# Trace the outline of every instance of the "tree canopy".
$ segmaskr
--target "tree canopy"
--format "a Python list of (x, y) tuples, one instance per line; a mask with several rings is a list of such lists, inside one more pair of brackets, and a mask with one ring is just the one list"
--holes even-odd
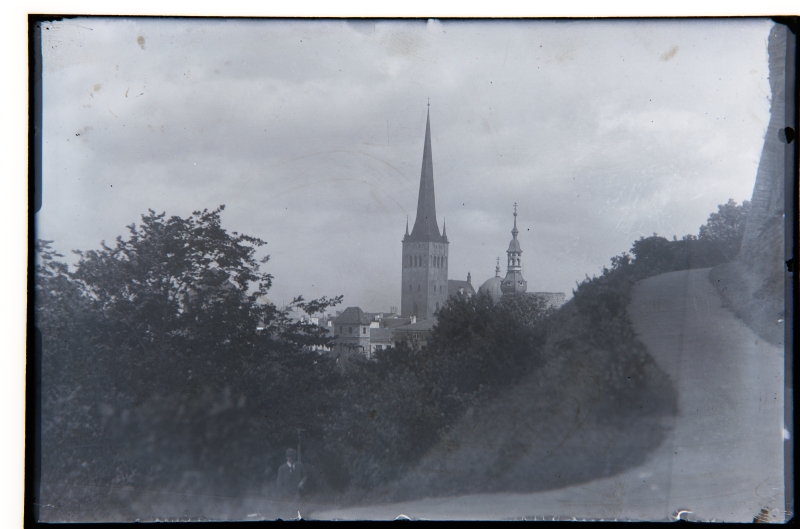
[[(71, 272), (47, 240), (37, 242), (35, 306), (36, 324), (41, 334), (42, 384), (42, 468), (53, 480), (72, 475), (76, 483), (120, 483), (141, 486), (179, 486), (184, 472), (221, 469), (218, 478), (230, 491), (262, 481), (266, 469), (276, 467), (286, 446), (296, 446), (297, 428), (313, 432), (331, 404), (327, 396), (338, 376), (331, 359), (310, 349), (330, 343), (326, 330), (312, 323), (289, 318), (286, 310), (262, 301), (274, 278), (259, 269), (269, 258), (256, 259), (256, 250), (266, 243), (257, 238), (224, 230), (221, 225), (223, 207), (195, 212), (186, 218), (150, 212), (128, 227), (128, 236), (96, 250), (77, 251), (78, 260)], [(299, 296), (290, 304), (310, 315), (340, 303), (342, 296), (308, 301)], [(105, 453), (96, 446), (125, 446), (123, 453)]]

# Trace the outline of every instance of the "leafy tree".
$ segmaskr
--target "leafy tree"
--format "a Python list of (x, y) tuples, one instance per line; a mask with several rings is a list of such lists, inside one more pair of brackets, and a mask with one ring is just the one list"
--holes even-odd
[[(43, 470), (50, 480), (103, 487), (111, 483), (144, 486), (181, 486), (185, 472), (217, 472), (214, 479), (204, 479), (205, 486), (229, 493), (264, 482), (265, 470), (278, 465), (284, 449), (297, 443), (297, 428), (307, 429), (311, 438), (331, 404), (327, 396), (338, 377), (331, 360), (311, 350), (311, 346), (329, 344), (328, 332), (313, 324), (290, 319), (286, 311), (260, 301), (272, 285), (272, 276), (259, 270), (267, 258), (256, 260), (256, 249), (266, 243), (256, 238), (223, 230), (220, 220), (223, 207), (194, 212), (188, 219), (149, 212), (139, 225), (130, 224), (128, 238), (118, 237), (113, 247), (103, 243), (99, 250), (80, 252), (72, 273), (46, 241), (39, 242), (36, 268), (36, 322), (42, 336), (42, 410)], [(298, 296), (291, 304), (312, 315), (340, 302), (341, 297), (307, 301)], [(97, 446), (118, 447), (115, 452), (105, 452)]]
[(750, 201), (745, 201), (739, 206), (733, 199), (729, 199), (728, 203), (719, 205), (717, 213), (711, 213), (707, 221), (706, 225), (700, 227), (699, 234), (699, 240), (711, 240), (730, 241), (741, 240), (744, 234), (748, 215), (750, 208)]
[(718, 206), (718, 212), (711, 213), (705, 226), (700, 227), (698, 239), (716, 247), (726, 261), (730, 261), (738, 254), (745, 231), (750, 205), (749, 201), (744, 201), (740, 206), (731, 198), (727, 203)]

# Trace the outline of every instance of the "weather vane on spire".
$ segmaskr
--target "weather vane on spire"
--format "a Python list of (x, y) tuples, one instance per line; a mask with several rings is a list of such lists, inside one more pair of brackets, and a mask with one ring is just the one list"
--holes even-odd
[(517, 216), (517, 204), (515, 201), (514, 206), (514, 216)]

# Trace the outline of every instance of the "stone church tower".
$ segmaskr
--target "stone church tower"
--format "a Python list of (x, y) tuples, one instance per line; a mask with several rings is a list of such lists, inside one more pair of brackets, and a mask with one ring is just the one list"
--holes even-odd
[(405, 317), (415, 316), (419, 320), (430, 319), (448, 298), (448, 256), (449, 242), (446, 236), (446, 225), (440, 234), (436, 217), (430, 131), (430, 114), (428, 109), (424, 148), (416, 219), (412, 230), (409, 235), (407, 222), (405, 235), (403, 239), (402, 266), (401, 315)]
[(521, 257), (522, 251), (517, 236), (519, 232), (516, 224), (517, 210), (517, 205), (515, 202), (514, 207), (514, 225), (512, 231), (512, 238), (507, 251), (508, 258), (507, 273), (506, 277), (502, 281), (501, 288), (504, 295), (511, 294), (521, 294), (526, 292), (527, 288), (527, 281), (523, 279), (522, 274)]

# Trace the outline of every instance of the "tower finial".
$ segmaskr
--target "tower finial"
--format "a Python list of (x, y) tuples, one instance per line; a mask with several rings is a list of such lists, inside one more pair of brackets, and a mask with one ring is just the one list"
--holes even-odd
[(430, 99), (428, 96), (428, 101), (427, 106), (430, 107)]
[(514, 220), (514, 226), (512, 230), (512, 235), (515, 240), (519, 232), (517, 228), (517, 222), (516, 224), (517, 216), (517, 204), (515, 201), (514, 206), (514, 214), (513, 212)]
[(501, 268), (500, 267), (500, 258), (498, 255), (497, 259), (496, 272), (496, 277), (499, 277), (500, 275)]
[(407, 219), (405, 235), (407, 238), (409, 235), (409, 220), (407, 215)]

